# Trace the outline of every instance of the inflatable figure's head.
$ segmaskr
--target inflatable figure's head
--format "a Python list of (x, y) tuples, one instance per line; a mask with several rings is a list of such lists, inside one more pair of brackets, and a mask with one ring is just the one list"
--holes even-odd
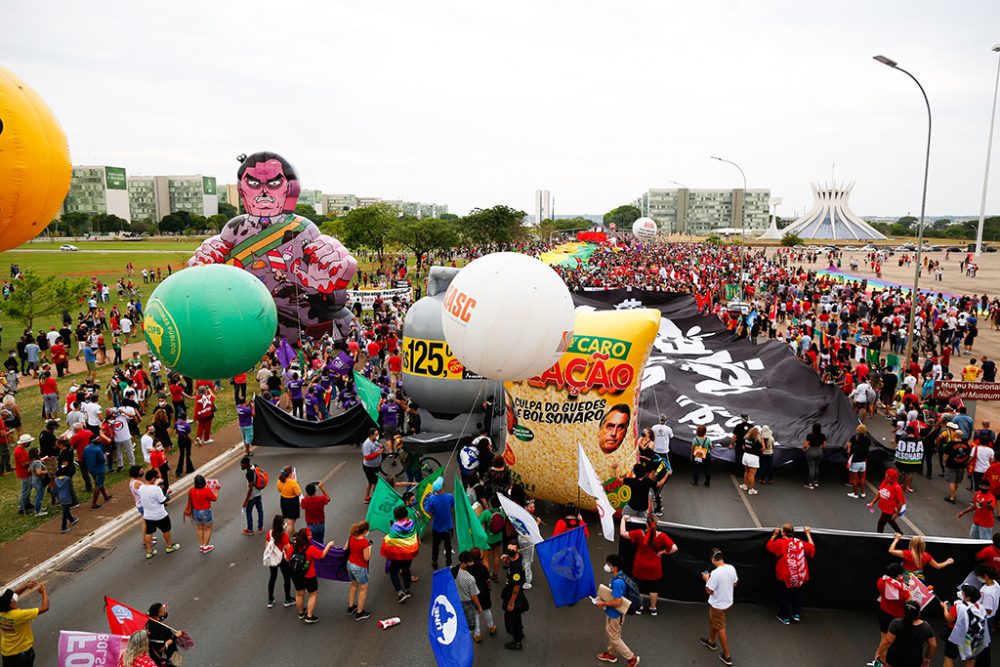
[(276, 153), (268, 152), (257, 152), (243, 158), (241, 165), (237, 172), (239, 193), (245, 210), (251, 215), (261, 217), (271, 217), (294, 211), (300, 191), (300, 184), (294, 168), (288, 161)]

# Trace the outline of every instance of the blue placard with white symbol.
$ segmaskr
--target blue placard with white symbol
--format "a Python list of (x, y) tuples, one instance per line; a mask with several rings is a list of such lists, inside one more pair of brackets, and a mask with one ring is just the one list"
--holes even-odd
[(444, 568), (433, 573), (431, 600), (428, 618), (428, 631), (429, 639), (439, 667), (470, 667), (473, 663), (473, 643), (454, 579), (449, 568)]

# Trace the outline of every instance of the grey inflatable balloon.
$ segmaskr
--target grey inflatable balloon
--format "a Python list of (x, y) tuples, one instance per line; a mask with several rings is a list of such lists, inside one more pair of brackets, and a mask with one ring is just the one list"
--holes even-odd
[(428, 412), (449, 415), (466, 414), (470, 412), (482, 412), (482, 402), (489, 396), (503, 389), (499, 382), (473, 377), (469, 379), (445, 379), (439, 376), (446, 371), (444, 366), (451, 357), (444, 339), (441, 317), (444, 294), (459, 269), (451, 267), (430, 267), (427, 295), (411, 306), (405, 317), (403, 332), (403, 382), (407, 395)]

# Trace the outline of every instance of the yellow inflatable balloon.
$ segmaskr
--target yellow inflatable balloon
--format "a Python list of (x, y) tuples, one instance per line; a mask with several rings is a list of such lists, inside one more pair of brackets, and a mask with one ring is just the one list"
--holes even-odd
[(34, 90), (8, 70), (0, 67), (0, 185), (0, 251), (16, 247), (38, 235), (56, 216), (69, 190), (71, 169), (67, 140), (53, 112)]

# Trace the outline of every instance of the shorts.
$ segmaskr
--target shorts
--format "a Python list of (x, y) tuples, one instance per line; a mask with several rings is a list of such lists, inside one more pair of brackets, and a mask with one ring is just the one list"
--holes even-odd
[(370, 466), (363, 466), (364, 473), (368, 483), (372, 485), (377, 484), (377, 475), (379, 468)]
[(869, 403), (865, 402), (854, 402), (854, 408), (859, 411), (863, 409), (867, 409)]
[(637, 510), (626, 504), (621, 509), (623, 517), (634, 517), (638, 519), (644, 519), (646, 516), (646, 510)]
[(366, 568), (360, 567), (353, 563), (349, 562), (347, 564), (347, 568), (350, 580), (355, 583), (361, 585), (366, 585), (369, 580), (369, 570)]
[(866, 472), (866, 462), (852, 462), (849, 467), (849, 473), (862, 473)]
[(880, 632), (884, 633), (887, 632), (890, 624), (895, 618), (894, 616), (886, 612), (880, 608), (877, 612), (879, 626)]
[(964, 468), (945, 468), (944, 473), (946, 482), (958, 484), (962, 482), (964, 478), (965, 470)]
[(93, 481), (95, 487), (103, 487), (105, 483), (106, 475), (105, 471), (100, 473), (92, 473)]
[(944, 656), (951, 659), (956, 660), (960, 659), (959, 649), (958, 645), (953, 642), (947, 640), (943, 643), (945, 644), (944, 651)]
[(192, 515), (192, 519), (195, 524), (208, 525), (213, 523), (212, 509), (207, 510), (193, 510)]
[(658, 588), (659, 580), (646, 580), (637, 578), (633, 578), (641, 594), (649, 595), (651, 593), (658, 592)]
[(717, 609), (713, 607), (709, 606), (709, 620), (710, 628), (717, 631), (726, 629), (726, 616), (727, 610)]
[(292, 577), (292, 582), (296, 591), (304, 591), (310, 593), (315, 593), (318, 589), (318, 584), (316, 576), (312, 577)]
[(760, 459), (758, 455), (748, 453), (744, 453), (742, 458), (742, 462), (744, 466), (755, 469), (760, 467)]
[(300, 505), (298, 497), (289, 498), (281, 497), (280, 502), (281, 515), (286, 519), (293, 520), (299, 519), (300, 515)]
[(171, 531), (171, 522), (169, 516), (163, 518), (158, 520), (153, 520), (145, 519), (145, 535), (151, 535), (155, 534), (157, 530), (166, 533)]
[(922, 463), (906, 462), (896, 461), (895, 464), (896, 469), (903, 473), (910, 474), (919, 474), (922, 470)]
[(252, 444), (254, 436), (254, 426), (246, 426), (244, 427), (240, 427), (241, 432), (243, 441), (246, 444)]

